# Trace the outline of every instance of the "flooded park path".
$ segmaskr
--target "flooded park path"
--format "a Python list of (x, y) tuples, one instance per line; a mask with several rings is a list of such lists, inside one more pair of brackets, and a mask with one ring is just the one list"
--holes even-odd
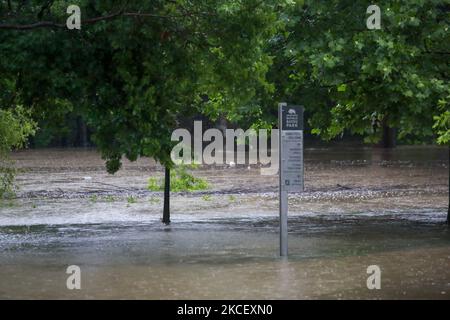
[[(124, 165), (124, 169), (114, 176), (108, 175), (98, 154), (92, 150), (28, 150), (14, 154), (16, 165), (20, 169), (18, 198), (2, 203), (0, 209), (0, 298), (63, 298), (222, 299), (315, 299), (332, 298), (369, 299), (388, 298), (401, 299), (450, 299), (450, 230), (444, 225), (448, 201), (448, 149), (433, 147), (401, 147), (394, 150), (370, 149), (307, 149), (305, 155), (305, 193), (289, 195), (289, 259), (283, 260), (278, 257), (278, 200), (276, 176), (261, 176), (257, 167), (202, 167), (194, 171), (195, 175), (207, 178), (211, 190), (193, 193), (172, 193), (172, 224), (168, 227), (161, 225), (162, 204), (161, 193), (147, 191), (146, 186), (149, 177), (162, 177), (163, 169), (147, 158)], [(66, 285), (66, 267), (77, 264), (81, 269), (82, 290), (67, 290)], [(381, 290), (367, 290), (367, 267), (371, 265), (379, 265), (381, 272)]]

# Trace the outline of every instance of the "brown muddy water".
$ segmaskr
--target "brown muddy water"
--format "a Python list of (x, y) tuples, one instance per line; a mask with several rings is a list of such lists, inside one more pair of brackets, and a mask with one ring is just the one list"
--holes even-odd
[[(94, 150), (30, 150), (14, 154), (16, 165), (20, 168), (18, 197), (0, 205), (0, 299), (100, 298), (163, 299), (388, 299), (450, 299), (450, 230), (444, 225), (448, 201), (448, 154), (446, 148), (426, 147), (401, 147), (394, 150), (369, 149), (308, 149), (305, 154), (305, 193), (290, 195), (289, 228), (289, 259), (278, 258), (278, 205), (276, 177), (260, 175), (257, 167), (205, 167), (195, 170), (195, 174), (206, 178), (211, 186), (211, 190), (194, 193), (174, 193), (172, 199), (172, 224), (167, 228), (160, 223), (162, 205), (161, 193), (145, 190), (149, 176), (162, 177), (162, 169), (150, 160), (142, 159), (135, 163), (125, 163), (123, 170), (113, 177), (105, 173), (102, 160)], [(81, 269), (81, 290), (67, 290), (66, 285), (66, 267), (77, 264)], [(366, 285), (369, 265), (378, 265), (381, 270), (381, 290), (369, 290)]]

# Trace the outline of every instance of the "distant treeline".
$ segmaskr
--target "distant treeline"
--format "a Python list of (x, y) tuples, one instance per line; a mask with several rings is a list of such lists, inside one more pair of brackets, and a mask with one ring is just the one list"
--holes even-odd
[(30, 137), (29, 144), (30, 148), (59, 147), (90, 147), (95, 145), (91, 138), (92, 131), (81, 116), (71, 113), (67, 113), (59, 119), (44, 119), (38, 120), (38, 129), (35, 136)]
[[(63, 147), (96, 147), (92, 137), (93, 131), (82, 117), (74, 112), (70, 112), (57, 118), (49, 119), (38, 119), (38, 129), (36, 135), (30, 138), (29, 145), (32, 148)], [(222, 118), (216, 121), (212, 121), (201, 115), (193, 117), (189, 117), (185, 119), (180, 119), (179, 127), (185, 128), (193, 132), (193, 121), (202, 119), (205, 129), (214, 127), (219, 129), (232, 128), (237, 128), (238, 126)], [(419, 142), (412, 137), (406, 137), (399, 139), (396, 134), (396, 130), (386, 128), (384, 138), (377, 146), (392, 147), (398, 144), (415, 144)], [(336, 138), (330, 143), (342, 142), (351, 143), (355, 145), (363, 145), (363, 139), (359, 136), (346, 132), (341, 136)], [(305, 142), (307, 145), (326, 144), (316, 136), (311, 134), (307, 121), (305, 124)], [(433, 144), (434, 142), (431, 137), (428, 141), (419, 141), (422, 143)], [(242, 127), (245, 130), (249, 128)]]

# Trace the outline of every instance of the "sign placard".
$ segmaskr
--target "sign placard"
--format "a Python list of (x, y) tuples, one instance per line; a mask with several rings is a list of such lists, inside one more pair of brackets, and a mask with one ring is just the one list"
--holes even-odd
[(303, 148), (303, 106), (291, 106), (283, 104), (280, 107), (281, 132), (280, 133), (280, 186), (281, 190), (293, 192), (302, 192), (304, 187)]

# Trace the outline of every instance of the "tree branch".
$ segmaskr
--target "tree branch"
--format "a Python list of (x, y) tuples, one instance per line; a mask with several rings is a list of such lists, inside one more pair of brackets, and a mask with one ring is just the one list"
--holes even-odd
[(431, 54), (446, 55), (450, 55), (450, 52), (438, 51), (427, 51), (424, 53)]
[[(160, 15), (148, 13), (132, 12), (124, 12), (122, 10), (108, 15), (82, 20), (81, 24), (84, 25), (94, 24), (101, 21), (113, 20), (114, 19), (121, 16), (126, 17), (136, 17), (157, 18), (164, 19), (181, 18), (186, 16), (189, 14), (171, 15)], [(15, 30), (30, 30), (40, 28), (66, 28), (66, 23), (58, 23), (51, 21), (42, 21), (30, 24), (0, 24), (0, 29)]]

